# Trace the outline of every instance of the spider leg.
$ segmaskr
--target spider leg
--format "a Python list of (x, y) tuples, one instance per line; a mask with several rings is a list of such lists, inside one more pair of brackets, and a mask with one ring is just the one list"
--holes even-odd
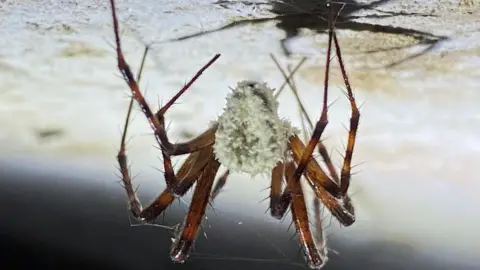
[(198, 234), (200, 226), (208, 205), (211, 192), (216, 174), (221, 164), (216, 160), (213, 151), (208, 159), (207, 157), (208, 163), (203, 170), (197, 182), (190, 206), (180, 234), (177, 235), (172, 246), (170, 254), (172, 261), (181, 263), (185, 262), (190, 252), (190, 250), (193, 245), (194, 241)]
[(164, 174), (166, 183), (168, 188), (173, 189), (176, 182), (176, 179), (170, 157), (174, 155), (180, 155), (197, 151), (203, 147), (214, 143), (214, 136), (206, 136), (210, 139), (206, 145), (192, 144), (187, 143), (181, 144), (172, 144), (169, 140), (166, 132), (164, 115), (166, 112), (181, 95), (186, 92), (193, 83), (200, 77), (202, 73), (220, 57), (220, 54), (215, 55), (206, 65), (202, 67), (190, 81), (164, 106), (155, 114), (151, 110), (142, 94), (130, 68), (124, 57), (121, 47), (118, 22), (116, 14), (115, 1), (111, 0), (110, 1), (112, 12), (113, 27), (114, 31), (117, 57), (117, 63), (118, 67), (130, 89), (133, 97), (137, 102), (148, 120), (153, 131), (158, 144), (162, 152), (164, 163)]
[[(127, 163), (126, 148), (125, 144), (127, 131), (133, 105), (134, 98), (132, 97), (130, 100), (129, 106), (127, 112), (126, 118), (119, 151), (117, 155), (117, 161), (119, 162), (120, 170), (122, 175), (122, 179), (127, 195), (129, 202), (129, 206), (131, 211), (136, 218), (142, 210), (141, 204), (132, 185)], [(147, 46), (144, 51), (139, 71), (137, 75), (137, 81), (140, 81), (142, 73), (149, 47)]]
[[(348, 226), (352, 224), (355, 220), (354, 210), (349, 197), (345, 194), (348, 188), (348, 183), (345, 189), (341, 182), (340, 185), (328, 177), (318, 164), (312, 157), (315, 146), (319, 143), (321, 136), (328, 122), (328, 93), (329, 71), (331, 56), (332, 43), (336, 37), (333, 25), (333, 16), (331, 3), (327, 3), (330, 10), (329, 15), (329, 35), (326, 60), (326, 66), (324, 82), (324, 88), (323, 103), (321, 115), (315, 126), (312, 136), (306, 147), (296, 135), (290, 137), (290, 147), (297, 165), (294, 175), (294, 181), (299, 181), (300, 177), (305, 173), (308, 182), (315, 192), (317, 197), (324, 203), (331, 212), (343, 225)], [(339, 52), (338, 42), (335, 42), (337, 53)], [(348, 80), (346, 80), (347, 87), (349, 87)]]
[[(317, 198), (321, 200), (323, 203), (342, 225), (348, 226), (354, 223), (355, 219), (354, 208), (348, 195), (341, 195), (339, 186), (327, 176), (315, 159), (311, 159), (306, 168), (305, 175), (307, 181), (314, 191)], [(281, 193), (281, 187), (283, 172), (283, 164), (278, 164), (272, 171), (270, 199), (270, 207), (271, 215), (277, 219), (282, 219), (292, 200), (292, 195), (288, 187)], [(296, 136), (292, 136), (290, 140), (290, 146), (294, 160), (298, 161), (305, 150), (305, 146), (301, 140)]]
[(333, 23), (331, 5), (329, 2), (328, 4), (330, 8), (329, 17), (329, 34), (327, 51), (326, 60), (326, 66), (324, 82), (324, 92), (323, 105), (321, 114), (320, 118), (317, 122), (314, 129), (310, 140), (305, 150), (302, 154), (300, 159), (297, 163), (297, 167), (295, 171), (294, 179), (298, 182), (311, 158), (313, 152), (315, 147), (318, 143), (323, 132), (328, 123), (328, 113), (327, 115), (328, 108), (327, 104), (328, 100), (328, 92), (329, 70), (331, 59), (331, 48), (333, 37)]
[[(313, 130), (313, 123), (306, 111), (306, 110), (299, 96), (298, 91), (293, 82), (292, 78), (293, 74), (297, 68), (304, 62), (305, 58), (302, 59), (294, 70), (290, 74), (288, 77), (284, 69), (280, 65), (276, 58), (271, 54), (271, 57), (275, 64), (282, 74), (284, 78), (286, 84), (288, 84), (296, 99), (296, 101), (304, 118), (306, 119), (308, 124), (309, 124), (310, 130)], [(320, 139), (318, 142), (318, 151), (322, 157), (332, 178), (337, 184), (340, 183), (340, 180), (332, 162), (325, 146)], [(280, 95), (280, 92), (276, 93)]]
[(331, 177), (337, 184), (340, 183), (339, 177), (336, 171), (332, 161), (328, 152), (325, 146), (322, 142), (321, 140), (320, 142), (319, 140), (317, 149), (327, 167), (328, 170)]
[(271, 178), (270, 195), (270, 215), (277, 219), (282, 219), (291, 201), (289, 196), (282, 194), (285, 165), (283, 162), (279, 162), (272, 170)]
[(208, 162), (209, 157), (213, 151), (211, 147), (207, 147), (189, 155), (178, 171), (177, 174), (177, 181), (173, 188), (173, 189), (166, 188), (151, 204), (140, 213), (139, 218), (148, 221), (152, 221), (159, 215), (179, 196), (183, 196), (193, 185), (199, 178)]
[(304, 253), (308, 266), (312, 269), (319, 269), (324, 266), (328, 259), (325, 247), (321, 247), (321, 253), (316, 245), (316, 241), (310, 229), (310, 223), (308, 219), (308, 214), (303, 191), (302, 189), (301, 182), (296, 180), (294, 176), (295, 166), (293, 163), (289, 163), (289, 166), (287, 166), (285, 172), (287, 180), (287, 185), (291, 195), (291, 202), (290, 206), (293, 220), (299, 236), (300, 243), (303, 248)]
[(313, 205), (314, 213), (314, 217), (315, 231), (316, 231), (315, 235), (317, 246), (320, 250), (320, 252), (322, 252), (327, 256), (328, 249), (326, 247), (326, 238), (324, 235), (324, 231), (321, 213), (321, 206), (320, 201), (318, 198), (314, 198)]
[[(315, 159), (310, 159), (304, 172), (304, 176), (306, 177), (307, 181), (314, 191), (317, 198), (321, 200), (323, 203), (342, 225), (347, 226), (353, 224), (355, 220), (354, 208), (348, 195), (349, 194), (343, 194), (340, 187), (337, 183), (330, 179), (322, 169)], [(299, 163), (302, 155), (305, 151), (306, 147), (297, 135), (290, 137), (290, 148), (292, 151), (292, 155), (297, 164)]]
[[(271, 215), (277, 219), (282, 219), (290, 205), (291, 211), (296, 230), (300, 237), (299, 241), (303, 249), (305, 257), (310, 268), (313, 269), (320, 269), (327, 261), (326, 253), (323, 246), (320, 252), (315, 243), (316, 242), (310, 229), (310, 224), (308, 218), (308, 214), (303, 192), (300, 181), (294, 180), (295, 162), (289, 162), (287, 163), (278, 163), (276, 167), (272, 170), (270, 201), (270, 205)], [(282, 182), (284, 175), (287, 180), (287, 185), (282, 194)]]
[[(207, 161), (204, 157), (205, 155), (209, 156), (211, 152), (202, 151), (202, 150), (195, 152), (188, 157), (177, 172), (177, 184), (173, 187), (174, 193), (172, 193), (167, 187), (146, 209), (142, 210), (142, 206), (131, 183), (131, 179), (127, 165), (127, 159), (125, 145), (127, 131), (133, 105), (134, 98), (132, 97), (130, 101), (128, 109), (121, 141), (120, 150), (117, 156), (122, 175), (122, 180), (128, 197), (130, 210), (135, 217), (143, 221), (152, 221), (166, 209), (174, 200), (178, 196), (183, 196), (191, 187), (198, 178)], [(208, 137), (213, 135), (212, 130), (208, 130), (196, 138), (192, 139), (189, 143), (201, 146), (204, 141), (210, 140)], [(147, 46), (144, 52), (141, 64), (140, 69), (137, 75), (137, 82), (140, 81), (142, 73), (149, 47)], [(204, 149), (208, 151), (210, 149)]]
[[(211, 152), (211, 147), (202, 148), (202, 149), (189, 155), (178, 171), (176, 181), (172, 188), (166, 188), (147, 208), (143, 209), (141, 204), (132, 185), (132, 184), (127, 165), (127, 159), (125, 149), (125, 136), (122, 136), (121, 149), (118, 155), (118, 161), (120, 165), (122, 176), (122, 180), (128, 196), (130, 210), (134, 217), (138, 218), (143, 221), (152, 221), (168, 207), (174, 200), (178, 196), (183, 196), (191, 187), (198, 178), (206, 165)], [(127, 126), (125, 126), (124, 133), (126, 135)]]
[(351, 111), (350, 126), (347, 146), (343, 164), (341, 172), (340, 182), (340, 186), (342, 194), (346, 194), (348, 190), (350, 182), (351, 172), (351, 163), (359, 123), (360, 115), (352, 90), (345, 68), (342, 58), (341, 51), (336, 34), (333, 32), (333, 40), (335, 45), (337, 58), (339, 63), (343, 79), (347, 90), (347, 94), (351, 107)]
[(211, 201), (212, 201), (216, 198), (223, 188), (226, 183), (228, 177), (230, 173), (230, 170), (226, 170), (218, 180), (213, 189), (211, 196)]

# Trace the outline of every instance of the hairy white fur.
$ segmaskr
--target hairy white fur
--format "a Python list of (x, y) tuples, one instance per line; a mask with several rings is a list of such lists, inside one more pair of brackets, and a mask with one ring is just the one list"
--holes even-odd
[(291, 126), (290, 122), (284, 119), (280, 119), (278, 115), (278, 103), (273, 95), (274, 90), (265, 83), (253, 81), (241, 81), (237, 85), (227, 96), (227, 102), (223, 112), (218, 119), (218, 129), (216, 133), (216, 141), (214, 147), (215, 154), (218, 160), (232, 171), (241, 171), (254, 175), (262, 173), (269, 173), (278, 162), (284, 160), (286, 155), (288, 140), (289, 136), (298, 131)]

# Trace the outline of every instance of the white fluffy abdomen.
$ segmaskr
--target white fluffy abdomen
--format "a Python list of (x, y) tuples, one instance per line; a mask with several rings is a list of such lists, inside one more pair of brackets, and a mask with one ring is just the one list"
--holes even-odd
[(285, 158), (289, 136), (293, 134), (293, 130), (289, 122), (278, 117), (278, 104), (273, 95), (274, 90), (268, 87), (266, 83), (262, 83), (250, 81), (243, 81), (238, 83), (236, 88), (227, 96), (227, 103), (225, 109), (218, 119), (218, 129), (216, 133), (216, 141), (214, 146), (216, 158), (225, 166), (234, 171), (242, 171), (253, 175), (270, 172), (277, 163)]

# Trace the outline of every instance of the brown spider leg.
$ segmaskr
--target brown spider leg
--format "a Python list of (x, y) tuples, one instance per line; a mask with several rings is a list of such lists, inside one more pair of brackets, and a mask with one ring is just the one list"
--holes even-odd
[[(318, 199), (320, 199), (323, 203), (342, 225), (348, 226), (354, 223), (355, 219), (354, 208), (348, 195), (342, 193), (337, 183), (330, 179), (323, 170), (315, 159), (312, 158), (308, 163), (305, 170), (304, 175), (306, 177), (307, 181), (314, 191)], [(292, 155), (294, 159), (298, 164), (306, 148), (302, 141), (295, 135), (290, 137), (290, 148), (292, 151)]]
[(211, 147), (207, 147), (189, 155), (188, 157), (177, 172), (177, 182), (174, 187), (175, 193), (172, 192), (168, 187), (146, 208), (140, 213), (139, 218), (148, 221), (152, 221), (159, 215), (174, 201), (177, 196), (183, 196), (193, 185), (199, 178), (208, 162), (208, 159), (213, 151)]
[[(327, 208), (337, 219), (343, 226), (348, 226), (354, 223), (355, 219), (354, 208), (348, 195), (341, 195), (339, 186), (327, 176), (315, 159), (311, 159), (307, 166), (306, 170), (304, 174), (307, 180), (307, 181), (314, 191), (317, 198), (321, 200)], [(278, 176), (275, 167), (272, 171), (272, 187), (275, 189), (271, 191), (270, 201), (271, 215), (278, 219), (284, 218), (283, 217), (291, 202), (292, 197), (287, 188), (281, 195), (278, 189), (278, 184), (280, 176)], [(296, 135), (291, 137), (289, 146), (292, 151), (292, 155), (295, 161), (298, 162), (305, 150), (305, 146), (301, 140)]]
[(331, 180), (312, 157), (315, 146), (319, 143), (321, 136), (328, 122), (328, 93), (329, 71), (331, 56), (331, 52), (332, 42), (334, 38), (333, 17), (331, 3), (328, 3), (330, 9), (329, 16), (329, 35), (326, 62), (323, 105), (321, 115), (315, 126), (314, 131), (308, 144), (305, 148), (300, 139), (296, 136), (290, 137), (290, 147), (294, 153), (294, 158), (298, 166), (295, 171), (294, 180), (297, 182), (307, 169), (306, 177), (309, 183), (314, 190), (318, 198), (322, 199), (322, 201), (332, 213), (343, 225), (348, 226), (352, 224), (355, 220), (354, 211), (349, 199), (338, 184)]
[[(208, 160), (207, 155), (200, 151), (192, 153), (182, 166), (177, 173), (177, 179), (180, 180), (176, 186), (176, 191), (175, 195), (167, 188), (146, 208), (141, 213), (139, 217), (147, 221), (152, 221), (159, 215), (175, 200), (176, 196), (183, 196), (192, 186), (199, 177)], [(229, 174), (229, 170), (227, 170), (219, 179), (214, 188), (212, 193), (211, 200), (212, 201), (216, 198), (225, 184)], [(189, 158), (195, 158), (197, 159), (190, 162), (196, 162), (190, 166)], [(189, 175), (183, 176), (182, 172), (187, 170), (188, 167)]]
[(218, 180), (213, 189), (211, 196), (211, 201), (215, 200), (215, 199), (221, 191), (226, 183), (230, 173), (230, 170), (226, 170), (221, 176)]
[[(181, 153), (178, 155), (189, 153), (194, 153), (206, 148), (209, 148), (215, 141), (215, 133), (219, 125), (215, 124), (203, 133), (196, 137), (185, 143), (177, 144), (175, 145), (183, 145), (188, 146), (189, 150)], [(180, 184), (181, 178), (178, 178), (178, 176), (173, 175), (173, 182), (167, 182), (167, 187), (174, 195), (181, 196), (184, 194), (183, 190)], [(165, 156), (166, 158), (164, 151), (162, 153), (164, 160), (164, 165), (171, 166), (170, 156), (168, 156), (168, 162), (165, 161)], [(210, 155), (201, 154), (201, 156), (207, 157)], [(165, 166), (165, 173), (167, 173), (166, 170), (167, 170)], [(173, 174), (173, 166), (171, 170)]]
[[(119, 152), (117, 157), (120, 167), (122, 178), (129, 202), (129, 207), (134, 217), (138, 218), (143, 221), (152, 221), (175, 200), (175, 195), (182, 196), (189, 190), (198, 177), (207, 162), (206, 157), (210, 156), (211, 147), (202, 148), (199, 150), (189, 155), (178, 171), (176, 181), (171, 189), (167, 187), (147, 208), (142, 210), (142, 205), (139, 200), (133, 187), (127, 164), (127, 159), (125, 147), (126, 134), (127, 134), (129, 119), (132, 107), (130, 103), (126, 119)], [(195, 138), (191, 140), (192, 144), (201, 144), (201, 142), (211, 140), (209, 137), (214, 137), (214, 128), (212, 128)], [(172, 189), (175, 193), (171, 192)]]
[[(296, 88), (292, 77), (295, 70), (290, 72), (290, 75), (288, 76), (284, 69), (281, 66), (277, 59), (271, 53), (271, 57), (275, 64), (282, 74), (284, 78), (286, 84), (288, 84), (294, 95), (296, 99), (296, 101), (300, 108), (301, 112), (307, 121), (311, 130), (313, 130), (313, 123), (306, 111), (304, 106), (300, 99), (297, 88)], [(318, 142), (318, 151), (322, 157), (333, 180), (338, 184), (340, 183), (340, 180), (328, 153), (325, 146), (320, 139)], [(301, 65), (305, 59), (304, 57), (300, 62), (295, 69)], [(336, 38), (336, 36), (333, 37)]]
[[(154, 115), (139, 89), (138, 85), (128, 64), (125, 60), (121, 47), (118, 22), (116, 14), (115, 1), (111, 0), (110, 1), (112, 12), (113, 27), (114, 31), (116, 47), (118, 68), (122, 74), (132, 93), (132, 95), (138, 103), (143, 112), (148, 120), (151, 127), (154, 132), (155, 137), (161, 149), (164, 162), (164, 174), (167, 187), (173, 188), (175, 183), (175, 175), (170, 157), (174, 155), (177, 155), (189, 153), (196, 151), (205, 146), (192, 145), (187, 143), (183, 144), (173, 144), (169, 142), (165, 127), (164, 114), (170, 107), (194, 82), (202, 73), (220, 57), (220, 54), (215, 55), (206, 65), (202, 67), (190, 81), (162, 108)], [(213, 140), (209, 142), (210, 145), (214, 143), (214, 136)]]
[(282, 192), (282, 186), (284, 177), (285, 163), (279, 162), (272, 170), (271, 178), (270, 195), (270, 215), (277, 219), (282, 219), (291, 201), (289, 194), (285, 196)]
[[(126, 140), (126, 136), (131, 114), (132, 111), (134, 98), (132, 97), (129, 104), (125, 121), (121, 142), (119, 151), (117, 155), (117, 160), (119, 164), (123, 182), (125, 190), (126, 190), (129, 203), (130, 210), (135, 217), (139, 217), (138, 216), (142, 210), (142, 206), (140, 202), (132, 185), (132, 180), (128, 169), (126, 151), (126, 146), (125, 148)], [(144, 51), (139, 71), (137, 74), (137, 81), (140, 81), (142, 73), (149, 47), (147, 46)]]
[(346, 88), (351, 107), (351, 111), (350, 126), (347, 146), (343, 164), (341, 172), (340, 182), (341, 192), (346, 195), (349, 187), (351, 174), (351, 163), (359, 123), (360, 115), (352, 90), (345, 68), (341, 55), (341, 51), (336, 34), (333, 32), (333, 38), (336, 50), (337, 57)]
[[(282, 219), (290, 205), (293, 220), (295, 224), (296, 230), (300, 238), (300, 243), (303, 249), (306, 261), (311, 269), (320, 269), (325, 263), (327, 259), (324, 255), (325, 253), (318, 250), (315, 244), (315, 240), (310, 229), (310, 225), (303, 191), (300, 182), (294, 180), (294, 176), (295, 166), (294, 162), (289, 162), (285, 164), (279, 163), (272, 171), (272, 187), (270, 201), (271, 215), (278, 219)], [(281, 194), (281, 185), (284, 174), (287, 181), (287, 185)]]
[(324, 82), (324, 86), (323, 105), (321, 114), (320, 118), (317, 122), (314, 129), (310, 140), (305, 150), (301, 156), (300, 160), (297, 162), (298, 166), (295, 171), (294, 179), (298, 181), (302, 175), (310, 160), (315, 147), (318, 143), (322, 134), (328, 123), (328, 113), (327, 115), (328, 107), (328, 90), (329, 74), (329, 70), (331, 59), (331, 48), (333, 37), (333, 26), (332, 13), (330, 8), (329, 17), (329, 28), (328, 43), (326, 59), (326, 64)]
[(321, 269), (326, 262), (328, 258), (320, 253), (315, 243), (316, 242), (310, 229), (310, 223), (308, 219), (308, 214), (303, 191), (302, 189), (301, 182), (296, 180), (294, 176), (295, 167), (294, 163), (288, 163), (285, 172), (287, 180), (287, 186), (291, 196), (291, 202), (290, 206), (293, 220), (295, 224), (296, 230), (299, 235), (300, 243), (303, 249), (305, 258), (309, 267), (312, 269)]
[[(324, 144), (319, 139), (318, 144), (318, 150), (327, 166), (328, 169), (331, 176), (335, 182), (334, 182), (326, 175), (318, 164), (308, 164), (306, 169), (313, 172), (310, 172), (318, 176), (313, 178), (323, 180), (323, 186), (326, 186), (329, 190), (335, 194), (341, 193), (338, 187), (339, 179), (338, 174), (337, 174)], [(280, 195), (281, 191), (281, 180), (274, 180), (283, 177), (283, 174), (276, 176), (278, 173), (278, 169), (273, 169), (272, 174), (271, 205), (270, 207), (272, 216), (278, 219), (281, 219), (286, 211), (290, 202), (287, 194)], [(287, 76), (287, 72), (283, 69), (277, 59), (271, 54), (270, 56), (284, 78), (286, 84), (288, 84), (293, 93), (296, 98), (296, 100), (300, 107), (300, 110), (307, 120), (311, 130), (313, 130), (313, 124), (302, 103), (298, 94), (298, 92), (291, 77), (294, 74)], [(296, 141), (297, 137), (292, 139), (297, 143), (292, 145), (296, 146), (300, 142), (300, 144), (302, 151), (296, 151), (300, 147), (293, 147), (296, 155), (296, 159), (299, 160), (305, 147), (301, 141)], [(344, 217), (341, 217), (344, 209), (341, 211), (334, 211), (340, 213), (340, 220), (344, 220), (344, 223), (350, 223), (352, 219), (350, 213)], [(318, 192), (324, 193), (325, 189)], [(277, 201), (281, 201), (281, 203), (277, 203)], [(319, 197), (326, 197), (322, 195)], [(350, 209), (354, 207), (347, 207)], [(275, 181), (278, 184), (274, 184)]]
[(321, 140), (320, 142), (319, 140), (317, 149), (327, 167), (328, 170), (331, 177), (335, 183), (339, 184), (340, 183), (340, 179), (336, 171), (332, 161), (328, 152), (325, 146)]
[(314, 234), (316, 241), (316, 246), (319, 250), (320, 254), (325, 257), (329, 256), (328, 255), (328, 249), (326, 245), (326, 238), (322, 220), (321, 212), (321, 206), (320, 201), (318, 198), (314, 198), (313, 204), (314, 218), (315, 234)]
[(170, 254), (172, 261), (181, 263), (185, 262), (190, 252), (190, 250), (193, 245), (194, 241), (198, 234), (200, 225), (206, 211), (206, 208), (209, 202), (210, 195), (216, 174), (221, 164), (216, 160), (212, 150), (212, 154), (207, 158), (208, 162), (197, 182), (192, 198), (191, 204), (184, 223), (181, 234), (176, 237), (172, 246)]

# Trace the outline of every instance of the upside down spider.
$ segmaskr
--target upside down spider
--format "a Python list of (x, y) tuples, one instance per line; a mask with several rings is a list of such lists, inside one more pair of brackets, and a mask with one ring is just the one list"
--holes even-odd
[[(197, 235), (209, 201), (214, 199), (225, 183), (230, 172), (242, 172), (254, 175), (261, 173), (271, 173), (270, 203), (270, 214), (280, 220), (290, 206), (292, 216), (307, 263), (311, 269), (320, 269), (327, 261), (327, 250), (325, 246), (317, 246), (310, 228), (304, 194), (299, 180), (303, 175), (316, 196), (340, 223), (347, 227), (355, 222), (354, 208), (347, 193), (350, 181), (351, 162), (360, 115), (348, 79), (342, 59), (339, 45), (333, 26), (332, 11), (329, 16), (329, 33), (322, 112), (306, 146), (298, 136), (298, 131), (286, 120), (278, 116), (278, 104), (273, 91), (266, 83), (253, 81), (242, 81), (228, 94), (226, 105), (222, 114), (201, 134), (188, 142), (171, 144), (166, 132), (164, 115), (170, 107), (208, 67), (219, 58), (219, 54), (215, 56), (164, 106), (158, 112), (153, 113), (139, 90), (138, 81), (134, 76), (122, 53), (114, 0), (110, 0), (112, 11), (118, 66), (132, 93), (132, 101), (136, 101), (147, 118), (162, 152), (164, 167), (164, 175), (167, 188), (144, 210), (133, 188), (127, 165), (127, 159), (125, 151), (125, 139), (131, 106), (128, 112), (119, 152), (117, 158), (120, 165), (122, 180), (128, 196), (130, 210), (135, 217), (142, 221), (152, 221), (170, 205), (178, 196), (182, 196), (196, 183), (190, 207), (184, 222), (173, 242), (170, 254), (172, 261), (182, 263), (186, 261)], [(347, 147), (342, 169), (339, 177), (320, 138), (327, 124), (328, 81), (332, 44), (333, 42), (351, 106), (350, 128)], [(171, 156), (190, 154), (176, 173), (172, 167)], [(311, 156), (316, 146), (329, 172), (329, 176)], [(221, 164), (228, 168), (214, 186), (215, 178)], [(284, 178), (287, 184), (283, 188)]]

